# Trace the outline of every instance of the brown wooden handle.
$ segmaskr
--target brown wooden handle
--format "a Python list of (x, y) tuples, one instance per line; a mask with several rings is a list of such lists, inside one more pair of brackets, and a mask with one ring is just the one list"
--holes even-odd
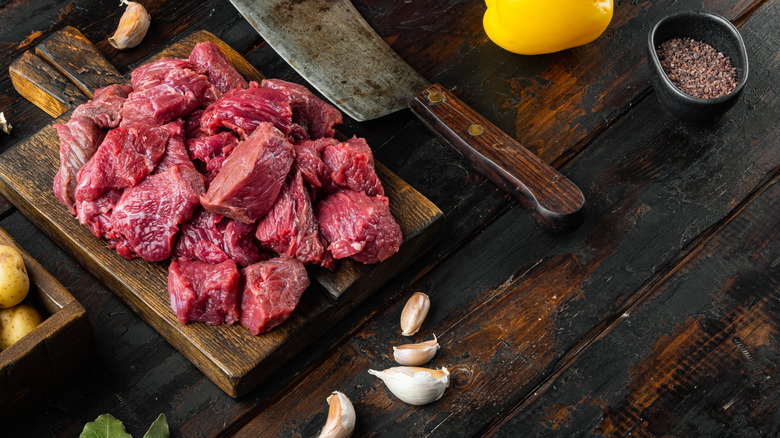
[(53, 117), (58, 117), (70, 108), (87, 101), (86, 96), (67, 78), (49, 64), (30, 51), (26, 51), (9, 66), (9, 75), (15, 88), (19, 94)]
[(410, 104), (410, 109), (434, 132), (444, 141), (460, 152), (473, 167), (504, 190), (518, 198), (524, 206), (531, 211), (536, 221), (546, 230), (557, 233), (570, 232), (579, 227), (584, 219), (585, 198), (577, 186), (560, 173), (499, 129), (439, 84), (434, 84), (418, 95)]
[(48, 37), (42, 42), (36, 46), (36, 54), (48, 62), (68, 78), (86, 95), (91, 99), (95, 90), (111, 84), (128, 82), (115, 68), (78, 29), (68, 26), (56, 32)]

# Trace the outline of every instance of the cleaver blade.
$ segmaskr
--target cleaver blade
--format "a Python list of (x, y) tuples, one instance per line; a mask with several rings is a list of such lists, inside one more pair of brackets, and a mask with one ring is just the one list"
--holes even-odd
[(584, 217), (585, 197), (576, 185), (468, 106), (447, 89), (438, 84), (431, 84), (403, 60), (370, 26), (348, 0), (229, 0), (236, 8), (285, 61), (331, 102), (357, 121), (371, 120), (408, 107), (419, 119), (441, 139), (463, 155), (469, 164), (504, 190), (513, 195), (530, 211), (537, 223), (547, 230), (556, 233), (569, 232), (579, 227)]

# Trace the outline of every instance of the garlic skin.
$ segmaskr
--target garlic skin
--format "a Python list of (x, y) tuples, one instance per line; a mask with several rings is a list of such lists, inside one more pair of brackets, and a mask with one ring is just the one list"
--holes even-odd
[(427, 315), (430, 305), (430, 300), (428, 296), (421, 292), (416, 292), (409, 298), (402, 311), (400, 321), (403, 336), (411, 336), (417, 333)]
[(435, 334), (433, 340), (412, 344), (405, 344), (393, 347), (393, 357), (399, 364), (409, 366), (420, 366), (430, 361), (440, 348)]
[(329, 406), (328, 418), (324, 427), (317, 438), (347, 438), (352, 436), (355, 427), (356, 419), (356, 414), (353, 405), (346, 395), (335, 390), (327, 399)]
[(126, 0), (122, 0), (121, 4), (126, 4), (127, 8), (120, 19), (118, 26), (114, 34), (108, 38), (109, 43), (114, 47), (120, 50), (136, 47), (142, 41), (146, 34), (150, 25), (150, 16), (144, 7), (140, 4), (136, 2), (129, 2)]
[(12, 129), (12, 125), (8, 122), (7, 121), (3, 112), (0, 112), (0, 130), (10, 135), (11, 129)]
[(440, 370), (403, 366), (390, 368), (384, 371), (368, 370), (369, 373), (381, 379), (394, 395), (406, 403), (413, 405), (424, 405), (436, 401), (442, 397), (449, 384), (449, 371), (444, 367)]

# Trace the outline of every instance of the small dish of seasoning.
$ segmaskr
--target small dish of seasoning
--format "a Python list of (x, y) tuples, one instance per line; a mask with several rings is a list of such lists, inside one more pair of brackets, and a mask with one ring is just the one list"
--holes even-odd
[(682, 119), (692, 121), (706, 121), (721, 115), (733, 106), (743, 89), (748, 77), (748, 64), (747, 53), (741, 35), (731, 22), (716, 14), (697, 11), (687, 11), (670, 15), (660, 20), (650, 31), (648, 39), (648, 63), (651, 73), (651, 81), (659, 101), (668, 112)]

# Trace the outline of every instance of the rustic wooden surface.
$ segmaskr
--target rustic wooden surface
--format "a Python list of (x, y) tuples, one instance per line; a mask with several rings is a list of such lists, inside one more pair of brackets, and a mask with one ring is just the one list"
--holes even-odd
[[(94, 328), (98, 358), (28, 411), (30, 422), (5, 429), (14, 436), (77, 436), (85, 423), (107, 412), (124, 421), (130, 433), (140, 436), (160, 413), (165, 413), (175, 436), (314, 436), (325, 422), (327, 394), (338, 389), (352, 398), (359, 416), (355, 436), (620, 436), (778, 436), (780, 428), (775, 372), (779, 352), (776, 303), (780, 293), (777, 238), (780, 163), (778, 2), (763, 0), (617, 1), (614, 19), (604, 35), (589, 45), (556, 54), (526, 57), (505, 52), (489, 41), (482, 30), (482, 0), (424, 2), (354, 1), (369, 23), (425, 78), (439, 83), (580, 186), (589, 204), (584, 224), (575, 233), (553, 236), (542, 231), (522, 206), (464, 164), (406, 110), (368, 123), (345, 122), (341, 132), (367, 137), (379, 160), (441, 208), (447, 218), (445, 239), (361, 305), (343, 310), (345, 318), (273, 375), (264, 385), (239, 400), (231, 399), (10, 204), (0, 199), (0, 225), (80, 300)], [(113, 1), (7, 1), (0, 10), (0, 108), (15, 126), (11, 136), (0, 135), (0, 152), (42, 128), (51, 118), (14, 92), (5, 67), (52, 32), (68, 24), (80, 28), (122, 74), (172, 40), (199, 27), (210, 31), (233, 47), (267, 76), (300, 80), (226, 1), (149, 1), (153, 24), (147, 37), (137, 49), (118, 53), (105, 42), (122, 12)], [(719, 120), (701, 126), (682, 123), (665, 114), (649, 87), (645, 48), (649, 27), (667, 13), (690, 9), (718, 12), (739, 25), (750, 54), (751, 76), (739, 103)], [(452, 368), (453, 383), (443, 398), (432, 406), (412, 407), (399, 403), (367, 369), (392, 367), (392, 346), (409, 340), (400, 336), (398, 318), (405, 299), (418, 289), (431, 295), (432, 309), (416, 340), (437, 334), (443, 347), (430, 365)]]

